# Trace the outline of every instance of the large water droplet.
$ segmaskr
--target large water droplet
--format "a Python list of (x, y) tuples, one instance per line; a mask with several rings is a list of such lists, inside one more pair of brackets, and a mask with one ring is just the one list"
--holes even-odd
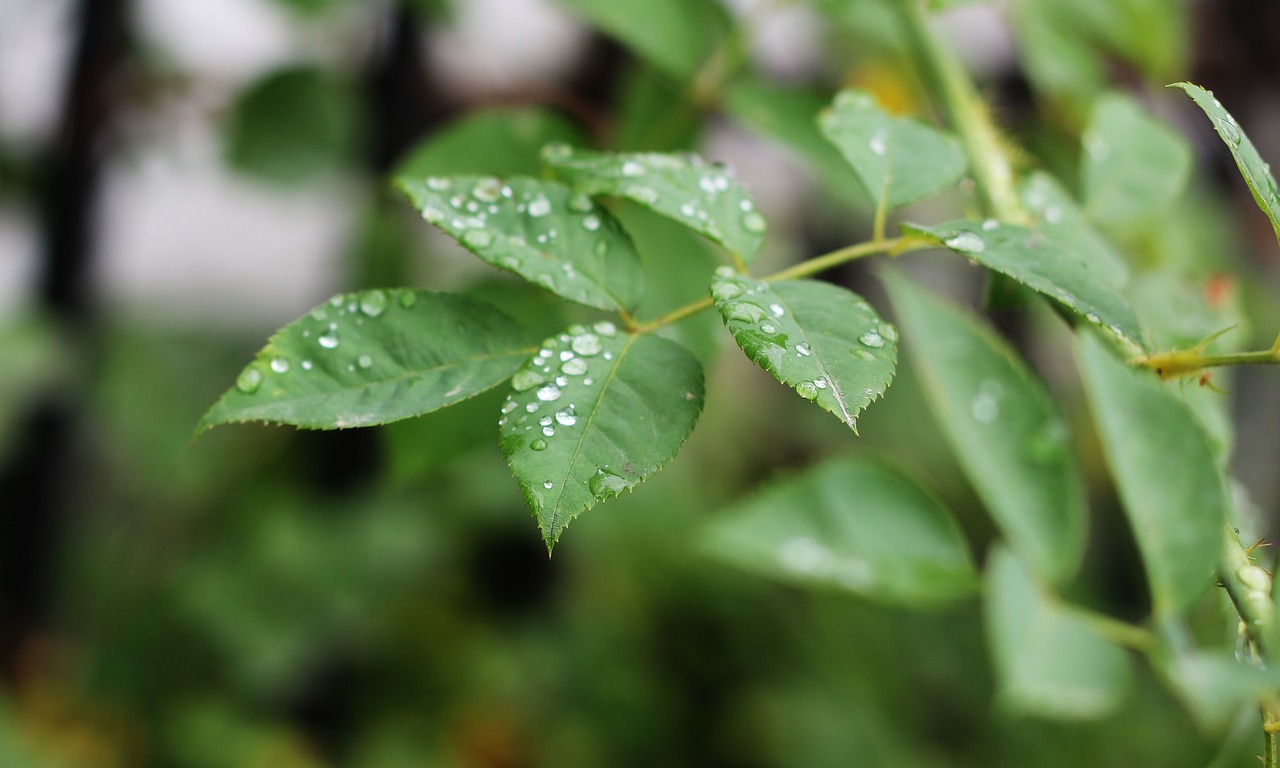
[(985, 243), (981, 237), (975, 233), (966, 231), (961, 231), (946, 238), (943, 242), (947, 247), (960, 252), (969, 253), (979, 253), (985, 251)]
[(585, 374), (588, 369), (588, 365), (586, 361), (580, 358), (573, 358), (563, 363), (560, 367), (560, 371), (565, 374), (573, 376)]
[(737, 302), (730, 309), (727, 319), (731, 321), (741, 321), (754, 324), (763, 320), (766, 316), (765, 310), (757, 305), (746, 302)]
[(724, 282), (715, 284), (712, 290), (712, 296), (714, 300), (721, 302), (732, 300), (742, 294), (742, 289), (739, 285), (729, 282)]
[(859, 336), (858, 340), (863, 346), (874, 348), (881, 348), (885, 346), (885, 338), (876, 330), (871, 330)]
[(336, 329), (329, 329), (322, 335), (317, 338), (318, 343), (324, 348), (329, 349), (333, 349), (339, 346), (339, 340)]
[(543, 451), (549, 446), (546, 440), (540, 438), (533, 440), (530, 444), (530, 448), (535, 451)]
[(264, 377), (261, 371), (254, 367), (248, 367), (241, 372), (236, 381), (236, 385), (237, 389), (246, 394), (252, 394), (259, 390), (263, 382)]
[(1243, 136), (1237, 124), (1229, 117), (1225, 117), (1215, 120), (1215, 124), (1224, 140), (1233, 147), (1239, 145)]
[(536, 393), (536, 397), (540, 400), (546, 402), (554, 401), (558, 399), (562, 396), (561, 390), (556, 386), (552, 384), (548, 384), (539, 388)]
[(591, 493), (598, 501), (614, 497), (629, 489), (632, 485), (627, 479), (604, 469), (598, 469), (596, 473), (589, 479), (588, 486)]
[(812, 381), (801, 381), (795, 385), (795, 391), (802, 397), (807, 400), (815, 400), (818, 394), (818, 389)]
[(493, 243), (493, 236), (488, 231), (480, 229), (467, 230), (462, 239), (464, 244), (474, 248), (487, 248)]
[(543, 217), (549, 214), (553, 208), (547, 197), (539, 196), (529, 202), (527, 208), (528, 215), (532, 217)]
[(600, 339), (596, 335), (588, 333), (583, 333), (574, 337), (571, 342), (571, 348), (578, 354), (585, 356), (593, 356), (600, 353), (603, 348), (603, 344)]
[(362, 369), (367, 369), (373, 366), (373, 358), (369, 355), (361, 355), (357, 360), (358, 367)]
[(568, 408), (562, 409), (556, 412), (555, 419), (561, 426), (572, 426), (576, 424), (577, 419), (574, 407), (570, 405)]
[(291, 367), (288, 359), (284, 357), (277, 357), (271, 360), (270, 367), (275, 373), (282, 374), (287, 373)]
[(796, 345), (796, 353), (800, 356), (806, 357), (812, 354), (811, 346), (807, 343), (801, 342)]
[(615, 336), (617, 332), (617, 328), (612, 322), (606, 321), (599, 321), (592, 326), (594, 331), (601, 336), (607, 337), (611, 337)]
[(767, 223), (764, 217), (757, 212), (752, 212), (745, 215), (742, 220), (742, 226), (748, 232), (754, 234), (761, 234), (765, 232), (767, 228)]
[(376, 317), (382, 314), (386, 309), (388, 302), (387, 294), (383, 290), (374, 289), (363, 293), (360, 299), (360, 311), (370, 317)]
[(512, 377), (511, 384), (514, 391), (519, 392), (524, 392), (544, 382), (544, 377), (537, 372), (526, 368), (519, 371)]

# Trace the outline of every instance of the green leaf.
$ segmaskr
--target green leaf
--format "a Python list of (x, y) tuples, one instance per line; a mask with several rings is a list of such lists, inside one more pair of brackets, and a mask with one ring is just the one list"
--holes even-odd
[(824, 134), (840, 151), (853, 168), (872, 199), (878, 201), (884, 199), (890, 209), (927, 197), (957, 182), (967, 167), (965, 155), (956, 139), (917, 120), (892, 116), (877, 105), (870, 93), (849, 89), (839, 93), (830, 107), (821, 113), (818, 123)]
[(1168, 617), (1184, 611), (1202, 593), (1212, 578), (1222, 528), (1227, 520), (1227, 496), (1208, 436), (1185, 406), (1173, 397), (1154, 373), (1130, 368), (1111, 354), (1094, 335), (1082, 334), (1079, 350), (1085, 387), (1099, 434), (1145, 566), (1156, 615)]
[(760, 249), (767, 224), (742, 186), (721, 167), (709, 165), (696, 155), (648, 153), (604, 153), (572, 148), (561, 144), (547, 147), (542, 156), (556, 173), (578, 189), (590, 195), (608, 195), (629, 199), (655, 212), (673, 219), (726, 247), (744, 261), (750, 261)]
[(1161, 672), (1173, 689), (1206, 731), (1222, 730), (1247, 705), (1268, 699), (1280, 685), (1280, 670), (1262, 668), (1243, 663), (1224, 652), (1188, 651), (1169, 658), (1156, 657)]
[(1006, 344), (969, 314), (893, 275), (886, 281), (930, 403), (963, 469), (1017, 554), (1041, 577), (1058, 584), (1066, 583), (1077, 570), (1085, 543), (1086, 516), (1083, 488), (1063, 416), (1052, 397)]
[(828, 461), (801, 474), (773, 484), (720, 514), (707, 531), (702, 547), (715, 558), (744, 569), (787, 582), (845, 590), (886, 603), (926, 608), (972, 595), (977, 581), (967, 546), (951, 515), (935, 498), (899, 474), (875, 464), (847, 457)]
[(980, 223), (964, 219), (932, 227), (925, 227), (909, 224), (902, 225), (903, 232), (930, 237), (949, 249), (1032, 288), (1137, 348), (1141, 348), (1141, 331), (1132, 310), (1116, 290), (1100, 275), (1096, 275), (1069, 247), (1053, 238), (1051, 232), (1033, 230), (992, 220)]
[(641, 300), (643, 282), (639, 259), (630, 238), (613, 217), (586, 196), (557, 183), (529, 178), (461, 177), (398, 178), (398, 182), (422, 216), (489, 264), (515, 273), (557, 295), (585, 305), (610, 310), (631, 310)]
[(708, 58), (728, 29), (729, 21), (722, 6), (711, 0), (559, 0), (561, 4), (583, 15), (594, 26), (616, 38), (639, 55), (667, 73), (683, 80), (690, 79)]
[(498, 310), (462, 296), (418, 290), (373, 290), (338, 295), (277, 332), (216, 404), (201, 418), (196, 435), (218, 424), (257, 421), (322, 429), (368, 426), (424, 414), (483, 392), (510, 377), (527, 357), (531, 346), (519, 326)]
[(634, 487), (653, 474), (676, 454), (696, 423), (703, 404), (703, 378), (700, 363), (682, 346), (657, 336), (621, 333), (608, 321), (586, 328), (577, 325), (545, 341), (539, 351), (515, 374), (500, 422), (502, 451), (540, 527), (549, 551), (572, 519), (585, 510)]
[(1258, 206), (1269, 218), (1278, 239), (1280, 239), (1280, 195), (1275, 178), (1271, 173), (1269, 165), (1261, 158), (1256, 149), (1235, 120), (1209, 91), (1189, 82), (1179, 82), (1172, 86), (1184, 90), (1209, 117), (1219, 135), (1231, 151), (1236, 163)]
[(1106, 238), (1093, 229), (1091, 224), (1070, 195), (1051, 175), (1038, 171), (1030, 174), (1020, 186), (1020, 197), (1025, 208), (1038, 219), (1034, 228), (1063, 246), (1082, 261), (1086, 268), (1108, 285), (1114, 287), (1124, 286), (1128, 279), (1128, 266)]
[(356, 145), (359, 114), (349, 85), (325, 71), (310, 67), (292, 67), (272, 72), (254, 83), (239, 95), (233, 106), (226, 139), (228, 160), (233, 167), (277, 183), (295, 184), (336, 169), (350, 158)]
[(1152, 214), (1167, 206), (1185, 184), (1191, 164), (1191, 153), (1186, 141), (1163, 123), (1147, 114), (1132, 97), (1111, 93), (1100, 98), (1096, 103), (1088, 126), (1083, 135), (1082, 183), (1085, 208), (1090, 218), (1102, 222), (1123, 222)]
[(1032, 577), (1009, 551), (999, 546), (988, 557), (986, 580), (987, 625), (992, 657), (999, 684), (998, 696), (1002, 705), (1015, 712), (1058, 718), (1083, 719), (1100, 717), (1114, 710), (1129, 689), (1130, 671), (1125, 651), (1097, 634), (1089, 624), (1085, 610), (1069, 608), (1038, 589)]
[(544, 145), (556, 142), (579, 142), (586, 139), (576, 125), (556, 111), (537, 108), (479, 110), (468, 114), (420, 142), (398, 162), (394, 175), (409, 178), (474, 174), (489, 174), (501, 176), (527, 175), (536, 176), (541, 173), (542, 164), (538, 154)]
[(814, 402), (854, 429), (857, 415), (887, 389), (893, 377), (897, 354), (897, 333), (893, 326), (883, 321), (862, 298), (842, 288), (818, 281), (798, 280), (771, 284), (759, 282), (722, 266), (713, 280), (711, 294), (723, 321), (749, 359), (806, 399)]

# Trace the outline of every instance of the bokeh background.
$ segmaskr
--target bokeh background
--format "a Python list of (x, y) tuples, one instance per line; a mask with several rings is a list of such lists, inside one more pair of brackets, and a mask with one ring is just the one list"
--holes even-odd
[[(496, 447), (497, 393), (388, 428), (330, 433), (236, 425), (190, 441), (195, 422), (273, 330), (342, 289), (404, 285), (475, 292), (549, 334), (579, 315), (494, 272), (426, 228), (387, 183), (393, 172), (538, 174), (537, 148), (552, 139), (616, 149), (694, 150), (734, 168), (771, 222), (762, 271), (869, 237), (869, 200), (813, 128), (812, 117), (841, 85), (867, 87), (895, 111), (933, 115), (882, 0), (603, 2), (569, 0), (0, 0), (0, 766), (15, 768), (421, 766), (1012, 766), (1249, 765), (1257, 748), (1248, 714), (1226, 731), (1204, 733), (1153, 679), (1138, 680), (1131, 707), (1099, 723), (1058, 724), (1006, 716), (995, 699), (976, 604), (924, 615), (769, 583), (699, 555), (698, 527), (761, 482), (842, 451), (881, 456), (918, 478), (955, 508), (977, 550), (993, 535), (922, 404), (908, 364), (853, 437), (734, 354), (707, 314), (675, 329), (708, 365), (708, 410), (680, 458), (645, 486), (580, 518), (549, 559)], [(1165, 83), (1188, 78), (1215, 90), (1268, 159), (1280, 157), (1280, 5), (1264, 0), (1011, 0), (943, 3), (935, 28), (961, 55), (1025, 159), (1075, 184), (1080, 132), (1093, 99), (1109, 87), (1132, 92), (1191, 141), (1198, 159), (1194, 178), (1168, 215), (1111, 233), (1137, 265), (1193, 296), (1228, 297), (1243, 347), (1268, 347), (1280, 322), (1280, 251), (1204, 117)], [(1240, 499), (1263, 534), (1280, 511), (1280, 380), (1260, 369), (1225, 379)], [(1085, 599), (1128, 618), (1144, 614), (1142, 575), (1085, 423), (1081, 445), (1095, 512)], [(648, 316), (701, 296), (717, 254), (676, 226), (621, 206), (651, 270)], [(1079, 401), (1061, 329), (1042, 313), (1010, 310), (994, 317), (1070, 403)], [(923, 258), (905, 265), (930, 284), (971, 300), (981, 293), (980, 272)], [(829, 275), (886, 308), (874, 272), (858, 264)], [(963, 194), (912, 208), (905, 216), (934, 221), (965, 211)], [(1230, 625), (1211, 605), (1205, 626)]]

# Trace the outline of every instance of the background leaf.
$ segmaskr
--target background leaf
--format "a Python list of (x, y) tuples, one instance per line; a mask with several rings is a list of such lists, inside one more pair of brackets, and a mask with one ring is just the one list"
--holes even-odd
[(1091, 334), (1081, 335), (1079, 353), (1087, 395), (1098, 431), (1145, 566), (1156, 615), (1173, 616), (1187, 609), (1211, 581), (1227, 511), (1227, 497), (1209, 437), (1184, 405), (1176, 400), (1153, 373), (1131, 368), (1118, 360)]
[(1020, 187), (1019, 194), (1024, 206), (1038, 219), (1034, 228), (1063, 246), (1083, 262), (1088, 269), (1109, 286), (1120, 287), (1127, 282), (1129, 270), (1123, 259), (1107, 239), (1096, 231), (1070, 195), (1052, 176), (1040, 170), (1029, 174)]
[(958, 181), (967, 166), (964, 152), (954, 138), (915, 119), (894, 117), (879, 107), (870, 93), (849, 89), (838, 94), (830, 107), (821, 112), (819, 123), (822, 132), (839, 150), (852, 167), (873, 200), (885, 199), (890, 209), (924, 198)]
[(891, 604), (926, 607), (966, 597), (976, 589), (976, 575), (965, 542), (955, 522), (937, 500), (901, 475), (878, 465), (845, 456), (769, 486), (720, 514), (707, 530), (703, 548), (719, 560), (765, 576), (799, 584), (832, 587)]
[(1210, 92), (1188, 81), (1172, 84), (1187, 93), (1209, 117), (1219, 135), (1231, 151), (1236, 163), (1258, 206), (1269, 218), (1280, 241), (1280, 191), (1267, 163), (1263, 160), (1252, 143), (1232, 116)]
[(486, 262), (517, 274), (559, 296), (599, 309), (632, 310), (642, 297), (642, 271), (632, 241), (614, 218), (584, 195), (557, 183), (530, 179), (461, 176), (452, 178), (432, 177), (421, 179), (400, 177), (398, 183), (428, 222), (438, 227)]
[(592, 25), (615, 37), (642, 57), (669, 74), (683, 80), (690, 79), (710, 55), (727, 30), (729, 22), (722, 6), (710, 0), (558, 0), (561, 4), (585, 16)]
[(503, 407), (501, 449), (540, 527), (549, 551), (571, 520), (586, 509), (632, 488), (653, 474), (676, 454), (697, 421), (703, 402), (703, 379), (700, 362), (680, 345), (657, 336), (621, 333), (609, 322), (599, 322), (589, 329), (577, 325), (547, 341), (512, 379), (513, 390)]
[(583, 133), (575, 124), (556, 111), (531, 107), (515, 109), (492, 109), (473, 112), (448, 125), (419, 143), (398, 162), (394, 175), (401, 177), (447, 176), (482, 173), (503, 176), (525, 175), (537, 176), (543, 168), (538, 154), (544, 145), (555, 142), (578, 143), (585, 140)]
[(1098, 99), (1083, 137), (1084, 151), (1081, 170), (1084, 203), (1088, 215), (1095, 220), (1105, 222), (1122, 222), (1152, 214), (1167, 206), (1185, 184), (1191, 163), (1191, 152), (1185, 140), (1162, 122), (1148, 115), (1133, 98), (1112, 92)]
[(990, 220), (980, 223), (964, 219), (932, 227), (903, 224), (903, 231), (934, 237), (940, 244), (989, 268), (1006, 275), (1057, 301), (1095, 325), (1105, 329), (1137, 348), (1141, 348), (1141, 332), (1132, 310), (1116, 290), (1103, 278), (1094, 274), (1069, 248), (1053, 239), (1050, 232), (1038, 231)]
[(604, 153), (571, 148), (565, 144), (546, 147), (543, 157), (559, 176), (589, 195), (606, 195), (627, 198), (655, 212), (676, 220), (727, 248), (744, 261), (750, 261), (760, 248), (768, 224), (744, 189), (724, 168), (708, 164), (698, 156), (654, 153)]
[(718, 270), (712, 284), (712, 296), (724, 322), (747, 357), (777, 379), (854, 429), (857, 415), (886, 390), (892, 380), (897, 354), (897, 333), (893, 326), (883, 321), (862, 298), (838, 286), (811, 280), (786, 281), (775, 284), (762, 283), (724, 267)]
[(1097, 718), (1114, 710), (1126, 693), (1130, 682), (1129, 662), (1122, 649), (1097, 635), (1082, 617), (1082, 609), (1067, 610), (1052, 597), (1041, 592), (1013, 554), (999, 546), (988, 557), (986, 578), (987, 624), (992, 657), (999, 683), (999, 698), (1003, 706), (1017, 712), (1062, 719)]
[(201, 419), (196, 434), (222, 423), (256, 421), (325, 429), (381, 424), (437, 410), (493, 387), (513, 374), (532, 347), (519, 326), (497, 309), (462, 296), (418, 290), (373, 290), (339, 295), (277, 332), (238, 377), (237, 382)]
[(1060, 584), (1069, 580), (1077, 570), (1085, 542), (1086, 516), (1082, 483), (1069, 442), (1065, 419), (1047, 391), (1006, 344), (972, 317), (901, 278), (891, 276), (887, 283), (914, 362), (931, 405), (963, 469), (1020, 558), (1041, 577)]

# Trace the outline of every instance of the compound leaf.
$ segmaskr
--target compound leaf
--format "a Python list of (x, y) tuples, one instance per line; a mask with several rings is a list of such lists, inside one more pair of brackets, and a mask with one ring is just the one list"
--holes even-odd
[(515, 374), (500, 422), (502, 451), (540, 527), (549, 551), (572, 519), (585, 510), (634, 487), (653, 474), (676, 454), (696, 423), (703, 404), (703, 374), (698, 360), (679, 344), (657, 336), (621, 333), (609, 322), (600, 322), (589, 328), (574, 325), (564, 333), (546, 340), (539, 351)]
[(197, 434), (221, 423), (257, 421), (321, 429), (353, 427), (386, 423), (438, 410), (491, 388), (513, 375), (533, 347), (517, 324), (497, 309), (459, 295), (418, 290), (373, 290), (337, 295), (277, 332), (239, 375), (236, 382), (200, 420)]

